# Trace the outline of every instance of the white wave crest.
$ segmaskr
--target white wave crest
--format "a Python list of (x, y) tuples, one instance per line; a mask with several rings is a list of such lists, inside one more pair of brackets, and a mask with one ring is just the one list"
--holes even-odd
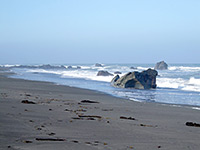
[(158, 87), (167, 88), (171, 88), (183, 90), (188, 91), (193, 91), (200, 92), (200, 79), (197, 79), (193, 77), (192, 77), (188, 80), (180, 78), (158, 78), (157, 81), (157, 85)]
[(189, 72), (200, 71), (200, 67), (192, 67), (178, 66), (172, 66), (168, 68), (169, 70), (174, 71), (180, 71)]

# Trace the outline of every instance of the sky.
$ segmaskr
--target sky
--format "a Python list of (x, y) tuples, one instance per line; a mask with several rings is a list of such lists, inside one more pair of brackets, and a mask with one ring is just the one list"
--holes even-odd
[(163, 60), (169, 63), (200, 63), (200, 0), (0, 0), (0, 64), (35, 64), (48, 63), (52, 64), (81, 63), (154, 63)]

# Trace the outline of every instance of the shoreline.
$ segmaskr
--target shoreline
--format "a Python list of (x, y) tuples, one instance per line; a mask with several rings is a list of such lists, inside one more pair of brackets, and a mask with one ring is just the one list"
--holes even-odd
[(79, 89), (88, 90), (90, 91), (99, 93), (107, 95), (113, 97), (125, 100), (132, 101), (138, 103), (145, 103), (156, 104), (165, 105), (173, 107), (182, 107), (189, 108), (193, 109), (193, 107), (198, 108), (199, 108), (200, 111), (200, 106), (196, 105), (182, 104), (165, 103), (163, 102), (148, 102), (144, 101), (134, 100), (124, 97), (111, 94), (106, 92), (90, 89), (84, 88), (73, 86), (72, 86), (61, 84), (55, 83), (57, 82), (46, 81), (32, 80), (30, 79), (16, 78), (8, 75), (12, 75), (16, 74), (12, 72), (9, 73), (5, 73), (5, 75), (4, 76), (8, 78), (15, 79), (23, 80), (27, 81), (40, 82), (49, 83), (60, 86), (65, 86), (71, 88), (75, 88)]
[[(185, 125), (188, 121), (200, 123), (199, 111), (185, 107), (172, 107), (167, 104), (138, 102), (116, 97), (97, 91), (59, 85), (50, 82), (32, 81), (21, 79), (17, 79), (6, 77), (0, 75), (0, 124), (0, 149), (4, 150), (7, 149), (21, 150), (26, 149), (34, 150), (39, 149), (43, 150), (50, 149), (87, 149), (143, 149), (147, 150), (156, 149), (199, 149), (200, 128), (196, 127), (190, 127)], [(36, 104), (24, 104), (21, 100), (28, 100)], [(82, 100), (89, 100), (96, 103), (86, 103)]]

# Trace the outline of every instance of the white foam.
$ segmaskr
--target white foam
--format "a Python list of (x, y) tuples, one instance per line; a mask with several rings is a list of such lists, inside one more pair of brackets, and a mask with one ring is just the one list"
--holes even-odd
[(183, 90), (187, 91), (191, 91), (200, 92), (200, 79), (197, 79), (193, 77), (192, 77), (188, 80), (180, 78), (157, 78), (157, 85), (158, 87), (167, 88), (171, 88)]
[(186, 81), (181, 78), (157, 78), (157, 85), (158, 87), (167, 88), (177, 88), (184, 87), (184, 86), (186, 82)]
[(198, 107), (192, 107), (193, 108), (191, 109), (200, 110), (200, 108)]
[(189, 72), (200, 71), (200, 67), (191, 67), (185, 66), (187, 67), (183, 66), (172, 66), (168, 68), (169, 70), (174, 71), (178, 71)]

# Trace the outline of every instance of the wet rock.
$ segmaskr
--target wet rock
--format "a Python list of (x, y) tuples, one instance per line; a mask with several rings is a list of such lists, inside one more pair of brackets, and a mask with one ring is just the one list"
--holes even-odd
[(168, 68), (168, 66), (166, 62), (162, 61), (160, 62), (159, 62), (155, 65), (154, 69), (157, 70), (167, 70)]
[(115, 76), (111, 82), (111, 86), (112, 85), (115, 87), (124, 88), (128, 88), (143, 89), (147, 89), (156, 88), (156, 77), (158, 74), (157, 70), (149, 69), (142, 72), (138, 72), (136, 71), (134, 72), (130, 72), (126, 74), (120, 78)]
[(113, 74), (112, 74), (107, 71), (104, 71), (102, 70), (98, 72), (97, 75), (98, 76), (113, 76)]

